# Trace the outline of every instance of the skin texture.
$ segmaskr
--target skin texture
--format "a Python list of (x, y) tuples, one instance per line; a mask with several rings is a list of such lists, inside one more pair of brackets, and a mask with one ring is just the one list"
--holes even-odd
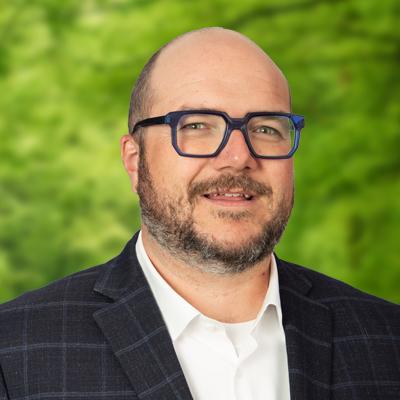
[[(147, 128), (144, 136), (145, 150), (140, 151), (139, 144), (128, 135), (121, 138), (121, 156), (131, 181), (132, 189), (142, 194), (147, 172), (159, 204), (165, 204), (165, 213), (168, 213), (168, 203), (180, 205), (182, 216), (190, 216), (196, 233), (225, 250), (233, 251), (247, 245), (261, 234), (262, 230), (278, 215), (288, 219), (293, 201), (293, 160), (265, 160), (252, 158), (240, 131), (233, 131), (227, 145), (217, 157), (202, 159), (180, 157), (171, 146), (169, 126), (161, 125)], [(149, 116), (163, 115), (171, 111), (186, 108), (207, 108), (225, 111), (232, 117), (241, 117), (252, 111), (279, 111), (290, 112), (290, 96), (286, 79), (269, 57), (250, 40), (235, 32), (219, 28), (215, 28), (189, 33), (179, 38), (164, 49), (157, 61), (151, 76), (152, 99)], [(171, 250), (152, 235), (143, 217), (142, 232), (144, 245), (151, 260), (164, 279), (183, 297), (205, 315), (223, 322), (241, 322), (255, 318), (268, 288), (270, 254), (265, 255), (247, 268), (228, 273), (216, 262), (203, 263), (197, 262), (195, 257), (185, 257)], [(232, 192), (247, 190), (254, 186), (245, 186), (249, 181), (260, 185), (265, 191), (256, 194), (251, 202), (211, 201), (199, 193), (191, 197), (191, 188), (201, 186), (202, 182), (216, 182), (219, 189), (222, 184)]]

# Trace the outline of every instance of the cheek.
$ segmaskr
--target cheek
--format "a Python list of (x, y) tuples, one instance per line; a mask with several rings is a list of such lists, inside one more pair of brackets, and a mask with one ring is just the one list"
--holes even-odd
[(290, 197), (293, 189), (293, 181), (294, 177), (293, 166), (293, 159), (287, 160), (274, 160), (269, 169), (268, 173), (269, 177), (269, 181), (274, 192), (281, 197)]
[(156, 142), (152, 142), (146, 145), (146, 157), (151, 175), (157, 189), (162, 190), (173, 197), (181, 196), (186, 197), (188, 188), (192, 181), (196, 179), (205, 162), (203, 159), (199, 159), (179, 156), (176, 152), (168, 139), (164, 138)]

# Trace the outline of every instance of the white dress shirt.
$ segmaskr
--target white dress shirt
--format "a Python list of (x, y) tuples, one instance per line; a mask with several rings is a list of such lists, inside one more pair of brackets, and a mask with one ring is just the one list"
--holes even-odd
[(239, 323), (223, 323), (206, 317), (172, 289), (170, 285), (163, 279), (149, 259), (144, 248), (140, 232), (136, 246), (137, 257), (157, 302), (171, 337), (176, 353), (194, 400), (290, 400), (287, 356), (284, 331), (282, 325), (282, 315), (279, 292), (278, 273), (275, 259), (272, 255), (268, 290), (262, 306), (256, 318), (251, 321)]

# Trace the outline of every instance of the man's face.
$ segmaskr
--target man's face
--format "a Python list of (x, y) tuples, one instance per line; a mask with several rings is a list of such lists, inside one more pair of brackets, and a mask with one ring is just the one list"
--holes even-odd
[[(293, 197), (293, 160), (267, 160), (252, 158), (241, 131), (233, 131), (227, 145), (217, 157), (204, 159), (181, 157), (175, 151), (171, 143), (171, 134), (169, 125), (147, 127), (143, 134), (144, 145), (141, 149), (137, 187), (140, 198), (144, 228), (168, 251), (185, 262), (205, 270), (220, 273), (229, 273), (243, 271), (260, 261), (271, 252), (283, 231), (292, 207)], [(285, 81), (277, 70), (253, 48), (246, 43), (233, 43), (229, 38), (218, 43), (191, 43), (189, 39), (162, 54), (153, 73), (151, 83), (154, 93), (152, 103), (151, 116), (163, 115), (171, 111), (204, 108), (225, 111), (232, 117), (241, 117), (252, 111), (290, 111), (288, 90)]]

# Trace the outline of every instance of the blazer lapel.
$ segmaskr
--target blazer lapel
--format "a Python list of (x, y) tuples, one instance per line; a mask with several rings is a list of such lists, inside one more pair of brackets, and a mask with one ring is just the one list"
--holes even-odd
[(312, 289), (312, 282), (306, 277), (303, 269), (295, 265), (277, 259), (280, 292), (283, 320), (283, 327), (285, 332), (288, 360), (291, 400), (328, 400), (330, 396), (332, 337), (332, 317), (329, 308), (308, 296)]
[(145, 398), (149, 400), (186, 400), (193, 399), (178, 360), (168, 331), (153, 295), (140, 267), (136, 256), (135, 245), (137, 238), (137, 233), (119, 256), (110, 261), (96, 283), (94, 290), (110, 298), (113, 302), (94, 313), (95, 320), (109, 342), (114, 353), (133, 386), (139, 398)]
[[(128, 243), (121, 254), (107, 264), (96, 282), (94, 290), (110, 299), (111, 303), (94, 313), (95, 320), (109, 342), (114, 353), (133, 386), (139, 398), (145, 398), (151, 400), (188, 400), (193, 399), (178, 360), (168, 331), (157, 304), (136, 257), (135, 245), (137, 238), (137, 233)], [(330, 396), (331, 359), (332, 343), (332, 322), (329, 308), (308, 296), (312, 289), (312, 284), (299, 267), (277, 259), (281, 302), (288, 359), (291, 400), (328, 400)]]

